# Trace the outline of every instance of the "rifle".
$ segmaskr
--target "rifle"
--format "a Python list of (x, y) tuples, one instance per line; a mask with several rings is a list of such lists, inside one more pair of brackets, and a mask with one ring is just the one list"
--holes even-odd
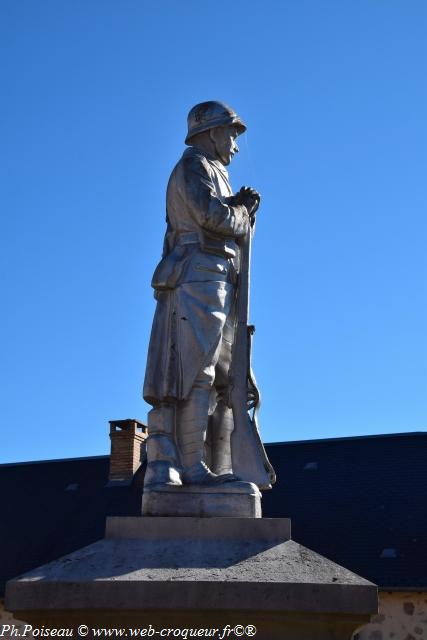
[(245, 236), (239, 239), (240, 257), (240, 271), (238, 277), (236, 303), (236, 325), (230, 372), (230, 398), (234, 421), (234, 430), (232, 434), (232, 461), (234, 473), (243, 480), (255, 483), (261, 489), (269, 489), (275, 482), (276, 478), (274, 470), (269, 461), (259, 434), (258, 425), (258, 413), (260, 405), (260, 395), (251, 364), (252, 338), (256, 326), (248, 324), (249, 309), (250, 265), (252, 236), (255, 228), (251, 225)]

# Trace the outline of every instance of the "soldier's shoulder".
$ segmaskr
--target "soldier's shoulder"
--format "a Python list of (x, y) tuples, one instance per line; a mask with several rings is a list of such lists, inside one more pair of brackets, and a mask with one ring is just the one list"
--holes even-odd
[(210, 172), (210, 166), (208, 161), (202, 150), (195, 147), (188, 147), (184, 152), (179, 162), (181, 164), (185, 167), (186, 170), (193, 170), (200, 171), (200, 169), (204, 169), (206, 171)]
[(196, 180), (200, 180), (201, 177), (210, 180), (212, 177), (212, 170), (203, 152), (192, 147), (188, 147), (184, 152), (182, 156), (175, 166), (169, 179), (168, 190), (175, 188), (181, 189), (185, 184), (189, 184)]

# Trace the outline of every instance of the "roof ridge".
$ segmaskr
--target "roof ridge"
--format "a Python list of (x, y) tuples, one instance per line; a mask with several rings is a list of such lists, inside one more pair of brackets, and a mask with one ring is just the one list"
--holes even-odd
[(412, 432), (403, 432), (383, 434), (369, 434), (354, 436), (348, 436), (324, 438), (294, 440), (280, 441), (265, 443), (265, 445), (289, 445), (305, 443), (331, 442), (332, 441), (342, 441), (366, 439), (393, 438), (412, 436), (427, 436), (427, 431), (414, 431)]
[(22, 461), (18, 462), (0, 463), (0, 467), (12, 466), (27, 465), (39, 464), (52, 463), (60, 463), (78, 461), (100, 459), (106, 459), (110, 457), (109, 453), (103, 455), (87, 456), (67, 458), (48, 459), (40, 460)]

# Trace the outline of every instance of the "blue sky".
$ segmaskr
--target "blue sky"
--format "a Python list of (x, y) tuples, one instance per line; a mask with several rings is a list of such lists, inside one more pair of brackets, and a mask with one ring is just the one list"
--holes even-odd
[(258, 327), (254, 339), (254, 368), (262, 394), (261, 427), (265, 442), (424, 430), (427, 425), (426, 241), (427, 97), (427, 4), (422, 0), (295, 0), (218, 2), (117, 0), (3, 0), (0, 5), (1, 87), (1, 209), (2, 337), (1, 400), (2, 428), (0, 462), (105, 454), (109, 451), (108, 420), (147, 416), (141, 393), (154, 302), (149, 284), (163, 244), (166, 180), (184, 148), (187, 111), (197, 102), (216, 98), (230, 103), (248, 124), (248, 133), (240, 138), (241, 151), (229, 170), (236, 191), (243, 183), (256, 187), (263, 196), (254, 245), (250, 320)]

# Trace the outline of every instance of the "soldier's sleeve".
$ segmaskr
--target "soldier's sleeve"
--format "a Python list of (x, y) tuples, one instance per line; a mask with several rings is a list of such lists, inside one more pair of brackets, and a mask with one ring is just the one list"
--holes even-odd
[(202, 228), (213, 233), (225, 236), (238, 237), (245, 235), (250, 225), (248, 211), (244, 205), (231, 205), (232, 197), (228, 201), (223, 201), (218, 197), (215, 186), (211, 177), (211, 170), (205, 159), (200, 156), (187, 158), (184, 163), (181, 187), (183, 191), (183, 197), (189, 208), (191, 215)]

